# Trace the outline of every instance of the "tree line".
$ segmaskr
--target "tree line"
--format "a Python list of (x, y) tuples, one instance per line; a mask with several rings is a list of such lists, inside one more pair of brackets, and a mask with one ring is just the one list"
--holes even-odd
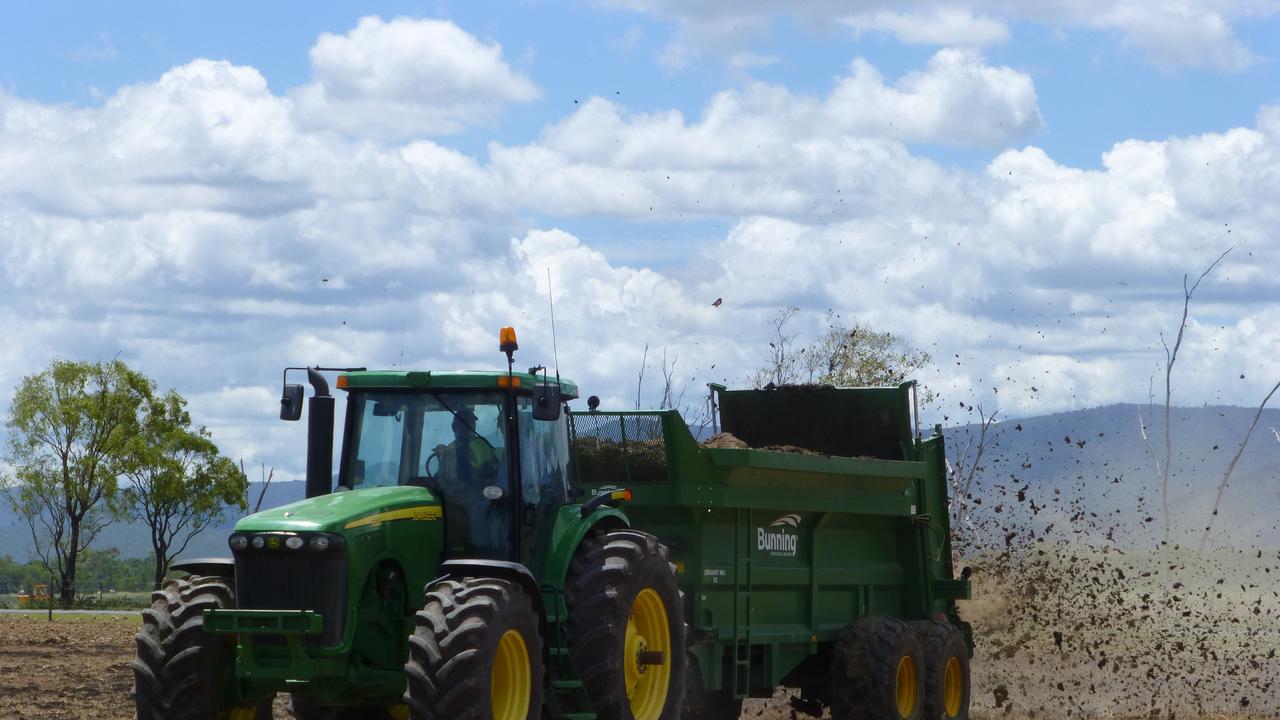
[[(78, 562), (76, 579), (78, 591), (81, 596), (98, 592), (139, 592), (153, 589), (153, 561), (152, 557), (123, 558), (116, 547), (86, 550)], [(24, 562), (19, 562), (9, 555), (0, 555), (0, 596), (30, 593), (36, 585), (48, 585), (53, 580), (48, 592), (57, 593), (59, 586), (40, 559), (34, 558)]]
[(101, 531), (115, 521), (139, 522), (150, 528), (152, 585), (158, 588), (170, 565), (196, 535), (220, 520), (228, 506), (246, 509), (247, 477), (230, 459), (221, 455), (206, 428), (194, 424), (187, 409), (187, 401), (173, 389), (160, 392), (152, 380), (116, 359), (106, 362), (53, 361), (41, 372), (22, 378), (10, 406), (8, 421), (8, 472), (1, 481), (7, 502), (26, 525), (41, 567), (56, 579), (62, 603), (73, 602), (82, 565)]

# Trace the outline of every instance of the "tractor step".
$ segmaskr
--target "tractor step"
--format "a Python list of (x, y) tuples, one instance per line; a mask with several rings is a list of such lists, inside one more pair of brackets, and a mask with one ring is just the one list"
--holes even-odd
[(578, 690), (584, 688), (583, 683), (579, 680), (553, 680), (551, 684), (553, 689), (557, 691), (563, 691)]

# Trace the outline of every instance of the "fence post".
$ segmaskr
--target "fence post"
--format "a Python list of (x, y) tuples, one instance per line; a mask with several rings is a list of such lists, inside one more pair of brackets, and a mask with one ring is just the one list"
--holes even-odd
[(48, 601), (48, 621), (52, 622), (53, 618), (53, 601), (54, 581), (54, 577), (51, 573), (50, 579), (50, 583), (46, 593)]

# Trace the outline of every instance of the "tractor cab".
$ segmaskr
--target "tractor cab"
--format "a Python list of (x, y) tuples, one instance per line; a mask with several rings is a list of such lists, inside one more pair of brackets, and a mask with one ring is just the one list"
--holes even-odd
[[(339, 377), (338, 385), (349, 393), (343, 445), (336, 491), (359, 491), (376, 487), (416, 486), (428, 489), (444, 507), (446, 555), (529, 562), (526, 550), (540, 539), (531, 536), (537, 528), (550, 528), (556, 509), (569, 501), (567, 412), (549, 420), (535, 418), (537, 377), (527, 373), (476, 372), (434, 373), (384, 372), (354, 372)], [(557, 383), (561, 400), (576, 397), (576, 387), (564, 381)]]
[[(427, 489), (443, 509), (445, 531), (443, 557), (515, 561), (536, 571), (540, 554), (553, 526), (558, 509), (572, 499), (568, 471), (568, 414), (563, 403), (577, 397), (577, 386), (556, 376), (553, 381), (542, 366), (521, 373), (513, 370), (516, 336), (513, 328), (501, 329), (499, 347), (507, 356), (508, 371), (429, 372), (425, 371), (369, 371), (363, 368), (286, 368), (305, 371), (315, 392), (310, 401), (307, 473), (307, 498), (379, 488), (416, 487)], [(348, 393), (340, 463), (335, 483), (332, 467), (333, 400), (321, 370), (338, 370), (337, 388)], [(303, 386), (285, 382), (281, 403), (281, 419), (296, 420), (302, 415)]]

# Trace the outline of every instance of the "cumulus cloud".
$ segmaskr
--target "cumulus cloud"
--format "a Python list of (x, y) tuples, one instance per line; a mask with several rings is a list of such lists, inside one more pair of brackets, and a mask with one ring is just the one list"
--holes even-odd
[(888, 31), (903, 42), (946, 45), (979, 46), (1006, 40), (1008, 21), (1029, 21), (1056, 28), (1090, 28), (1117, 32), (1123, 43), (1136, 49), (1155, 63), (1168, 69), (1186, 67), (1233, 71), (1254, 63), (1256, 55), (1235, 34), (1233, 24), (1280, 13), (1280, 5), (1270, 0), (1241, 0), (1225, 3), (1208, 0), (1190, 0), (1178, 3), (1153, 3), (1142, 0), (1034, 0), (971, 0), (964, 2), (858, 0), (854, 2), (819, 0), (784, 7), (764, 1), (714, 0), (692, 3), (669, 0), (599, 0), (601, 4), (649, 13), (677, 24), (668, 54), (692, 56), (703, 48), (727, 57), (738, 51), (743, 43), (765, 34), (777, 19), (784, 16), (816, 29), (826, 28), (834, 17), (856, 31)]
[(527, 76), (510, 68), (497, 42), (484, 42), (447, 20), (397, 18), (389, 22), (376, 17), (365, 17), (354, 29), (344, 35), (322, 34), (310, 53), (314, 81), (291, 92), (304, 122), (311, 127), (332, 128), (354, 135), (399, 139), (454, 133), (470, 126), (491, 124), (508, 103), (533, 101), (540, 95), (537, 87)]
[[(706, 381), (737, 383), (762, 357), (769, 315), (783, 304), (802, 307), (798, 330), (820, 332), (827, 310), (900, 333), (939, 360), (922, 379), (956, 399), (1000, 388), (1000, 402), (1022, 413), (1138, 398), (1158, 357), (1158, 332), (1172, 328), (1181, 306), (1181, 274), (1198, 271), (1230, 244), (1237, 248), (1202, 289), (1183, 367), (1204, 377), (1186, 385), (1185, 401), (1254, 402), (1247, 385), (1223, 385), (1220, 376), (1275, 377), (1280, 249), (1270, 231), (1280, 223), (1280, 109), (1262, 108), (1254, 125), (1190, 137), (1117, 142), (1097, 169), (1070, 168), (1034, 146), (999, 150), (980, 173), (949, 168), (913, 153), (911, 142), (961, 142), (999, 147), (1022, 141), (1040, 125), (1034, 86), (1023, 73), (986, 64), (972, 51), (942, 50), (924, 66), (891, 82), (862, 60), (820, 97), (777, 85), (751, 84), (718, 92), (695, 120), (675, 111), (635, 112), (616, 102), (593, 98), (526, 145), (491, 145), (480, 158), (431, 140), (369, 142), (310, 124), (293, 98), (273, 93), (256, 69), (200, 59), (118, 92), (96, 107), (53, 106), (0, 94), (0, 270), (9, 289), (0, 305), (17, 323), (0, 352), (0, 382), (10, 387), (57, 356), (100, 360), (116, 355), (191, 398), (196, 421), (209, 425), (228, 454), (300, 474), (302, 433), (275, 421), (272, 400), (281, 367), (309, 363), (438, 368), (495, 366), (495, 328), (515, 323), (529, 364), (551, 360), (547, 269), (555, 285), (561, 369), (612, 406), (631, 406), (646, 344), (651, 379), (663, 348), (677, 361), (676, 378), (695, 398)], [(580, 214), (641, 229), (712, 217), (720, 228), (681, 249), (637, 243), (624, 263), (587, 230), (564, 230)]]
[(969, 8), (946, 6), (938, 6), (917, 11), (899, 12), (884, 9), (847, 17), (842, 21), (856, 31), (876, 31), (892, 34), (903, 43), (951, 46), (983, 46), (1002, 42), (1008, 39), (1009, 31), (1006, 23), (989, 17), (976, 15)]
[(809, 217), (846, 214), (908, 196), (923, 201), (962, 194), (953, 174), (907, 151), (904, 142), (1001, 147), (1029, 135), (1042, 126), (1034, 85), (1028, 76), (1006, 67), (993, 67), (971, 52), (949, 49), (937, 52), (925, 67), (890, 84), (865, 60), (854, 61), (849, 75), (837, 79), (825, 98), (798, 94), (783, 86), (755, 83), (715, 94), (697, 120), (686, 120), (681, 112), (631, 113), (613, 101), (594, 97), (565, 119), (546, 129), (537, 143), (516, 147), (490, 146), (493, 169), (527, 201), (567, 214), (602, 212), (652, 218), (755, 214)]

